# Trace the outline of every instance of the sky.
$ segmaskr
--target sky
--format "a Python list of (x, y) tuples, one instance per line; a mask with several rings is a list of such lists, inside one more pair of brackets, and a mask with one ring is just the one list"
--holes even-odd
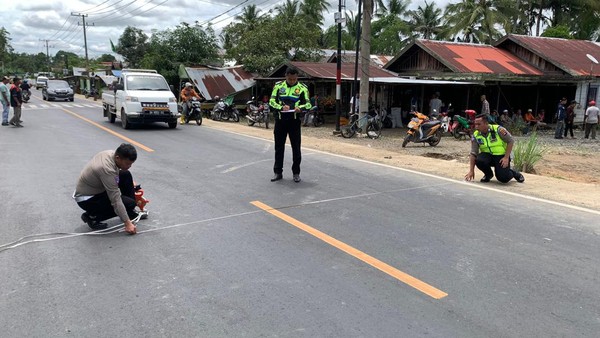
[[(201, 23), (212, 22), (217, 33), (230, 22), (233, 17), (241, 12), (245, 6), (255, 4), (263, 13), (285, 2), (280, 0), (93, 0), (57, 0), (35, 1), (0, 0), (0, 25), (10, 33), (10, 44), (15, 52), (32, 54), (45, 53), (48, 45), (48, 55), (53, 56), (60, 50), (71, 52), (81, 56), (85, 55), (83, 27), (83, 17), (77, 14), (85, 15), (87, 44), (89, 58), (94, 58), (104, 54), (111, 54), (110, 39), (116, 44), (126, 26), (133, 26), (140, 29), (150, 36), (152, 32), (173, 29), (182, 22), (193, 24), (197, 21)], [(332, 25), (334, 13), (338, 8), (339, 1), (328, 1), (331, 5), (330, 12), (324, 14), (326, 27)], [(342, 0), (348, 11), (356, 11), (357, 0)], [(424, 5), (424, 0), (412, 0), (410, 8), (415, 9), (420, 5)], [(450, 0), (437, 0), (436, 4), (443, 9)]]

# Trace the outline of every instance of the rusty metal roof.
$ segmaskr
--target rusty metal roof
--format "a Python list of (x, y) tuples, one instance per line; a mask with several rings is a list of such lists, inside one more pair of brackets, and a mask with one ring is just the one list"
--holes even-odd
[[(336, 79), (337, 69), (336, 63), (324, 63), (302, 62), (291, 62), (292, 65), (305, 75), (313, 78), (330, 79)], [(354, 63), (341, 63), (341, 76), (343, 80), (354, 80), (355, 67)], [(375, 77), (379, 78), (386, 77), (397, 77), (397, 74), (378, 67), (371, 64), (369, 70), (371, 78)], [(360, 79), (360, 66), (358, 78)]]
[(541, 71), (518, 58), (509, 52), (492, 46), (476, 44), (426, 40), (417, 40), (415, 43), (441, 62), (453, 71), (461, 73), (479, 73), (502, 74), (527, 75), (542, 75)]
[(585, 54), (590, 54), (598, 60), (600, 60), (600, 45), (591, 41), (585, 40), (578, 40), (555, 38), (537, 37), (509, 34), (497, 42), (494, 46), (498, 46), (508, 40), (513, 42), (532, 52), (573, 76), (584, 76), (589, 75), (591, 69), (594, 76), (600, 76), (600, 65), (592, 65), (592, 61)]
[(202, 96), (208, 100), (212, 99), (216, 95), (223, 97), (236, 93), (249, 88), (255, 85), (254, 75), (246, 71), (240, 66), (228, 68), (201, 67), (197, 68), (185, 67), (188, 78), (192, 80)]

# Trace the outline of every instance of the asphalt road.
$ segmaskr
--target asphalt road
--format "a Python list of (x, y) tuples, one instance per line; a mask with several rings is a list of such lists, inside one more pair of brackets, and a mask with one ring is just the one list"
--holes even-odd
[[(304, 149), (301, 184), (291, 181), (291, 150), (287, 148), (283, 181), (272, 183), (273, 143), (192, 124), (171, 130), (164, 123), (125, 130), (102, 117), (100, 103), (76, 98), (75, 102), (44, 102), (37, 90), (23, 112), (24, 128), (0, 127), (0, 337), (42, 337), (63, 336), (86, 337), (251, 337), (260, 336), (311, 337), (597, 337), (600, 330), (600, 214), (467, 184)], [(102, 236), (62, 237), (58, 234), (24, 239), (57, 239), (29, 243), (10, 249), (2, 245), (32, 234), (90, 232), (80, 219), (81, 211), (71, 197), (80, 170), (96, 152), (117, 147), (123, 140), (120, 135), (138, 143), (138, 159), (132, 169), (135, 180), (143, 186), (149, 201), (150, 218), (139, 223), (137, 236), (116, 233)]]

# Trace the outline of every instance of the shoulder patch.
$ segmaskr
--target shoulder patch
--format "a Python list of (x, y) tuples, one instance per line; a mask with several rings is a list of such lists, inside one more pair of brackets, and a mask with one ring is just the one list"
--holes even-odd
[(501, 127), (498, 128), (498, 132), (501, 136), (505, 136), (509, 133), (508, 132), (505, 128)]

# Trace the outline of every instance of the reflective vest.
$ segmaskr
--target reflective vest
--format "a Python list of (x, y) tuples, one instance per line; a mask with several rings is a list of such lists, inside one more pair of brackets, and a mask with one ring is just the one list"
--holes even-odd
[(473, 134), (473, 137), (479, 146), (479, 151), (483, 153), (490, 153), (493, 155), (505, 155), (506, 149), (507, 144), (500, 137), (498, 131), (499, 125), (489, 125), (487, 136), (483, 136), (477, 129)]
[[(269, 105), (276, 110), (275, 117), (281, 119), (281, 112), (279, 112), (283, 106), (288, 105), (292, 109), (298, 108), (307, 110), (311, 108), (310, 100), (308, 90), (306, 86), (299, 82), (292, 86), (288, 86), (286, 80), (275, 83), (269, 103)], [(294, 113), (294, 118), (297, 118), (296, 113)]]

